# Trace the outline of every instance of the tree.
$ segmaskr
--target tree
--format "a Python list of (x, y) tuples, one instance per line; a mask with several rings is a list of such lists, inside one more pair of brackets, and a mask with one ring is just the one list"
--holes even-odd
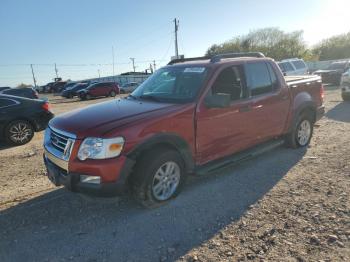
[(319, 57), (320, 60), (334, 60), (339, 59), (350, 58), (350, 32), (346, 34), (343, 34), (331, 37), (322, 41), (313, 48), (313, 54)]
[(270, 28), (265, 28), (252, 31), (247, 34), (248, 35), (237, 36), (230, 40), (219, 45), (215, 44), (213, 45), (207, 50), (206, 55), (210, 56), (221, 53), (240, 52), (262, 52), (267, 56), (279, 60), (288, 58), (310, 56), (303, 38), (303, 31), (296, 31), (287, 33), (277, 28), (272, 27)]
[(21, 88), (30, 87), (33, 85), (24, 84), (26, 83), (22, 83), (16, 86), (18, 87), (16, 88)]

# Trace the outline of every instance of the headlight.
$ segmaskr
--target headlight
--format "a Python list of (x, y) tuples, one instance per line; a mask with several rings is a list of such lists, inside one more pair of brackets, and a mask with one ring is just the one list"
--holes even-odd
[(88, 159), (106, 159), (115, 157), (119, 156), (123, 148), (124, 142), (124, 138), (119, 137), (108, 139), (96, 138), (90, 137), (86, 138), (80, 146), (78, 154), (78, 158), (82, 161)]

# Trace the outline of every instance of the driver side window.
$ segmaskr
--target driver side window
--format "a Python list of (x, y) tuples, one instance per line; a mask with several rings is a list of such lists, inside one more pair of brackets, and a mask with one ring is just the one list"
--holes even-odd
[(220, 73), (216, 79), (211, 89), (211, 93), (214, 94), (229, 94), (231, 98), (231, 101), (234, 101), (239, 100), (245, 97), (246, 97), (245, 90), (243, 87), (243, 80), (242, 71), (240, 67), (238, 66), (232, 66), (227, 68), (220, 72)]

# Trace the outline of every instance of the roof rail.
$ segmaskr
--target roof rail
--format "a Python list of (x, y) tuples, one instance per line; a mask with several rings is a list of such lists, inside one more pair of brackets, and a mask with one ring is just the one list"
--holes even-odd
[(168, 64), (168, 65), (172, 65), (178, 63), (186, 62), (191, 61), (206, 60), (212, 59), (210, 58), (212, 57), (204, 56), (203, 57), (199, 57), (187, 58), (183, 58), (171, 60)]
[(242, 52), (240, 53), (231, 53), (219, 54), (212, 57), (211, 58), (210, 62), (213, 63), (215, 63), (221, 61), (221, 59), (229, 58), (246, 57), (253, 57), (262, 58), (266, 56), (263, 53), (259, 52)]

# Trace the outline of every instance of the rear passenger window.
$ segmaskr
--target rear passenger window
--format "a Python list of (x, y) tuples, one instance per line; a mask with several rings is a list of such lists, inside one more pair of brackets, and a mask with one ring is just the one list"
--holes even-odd
[(267, 93), (272, 92), (274, 88), (271, 79), (270, 73), (266, 63), (264, 62), (260, 62), (256, 63), (250, 63), (246, 64), (246, 70), (247, 84), (250, 90), (250, 94), (251, 96), (255, 96)]

